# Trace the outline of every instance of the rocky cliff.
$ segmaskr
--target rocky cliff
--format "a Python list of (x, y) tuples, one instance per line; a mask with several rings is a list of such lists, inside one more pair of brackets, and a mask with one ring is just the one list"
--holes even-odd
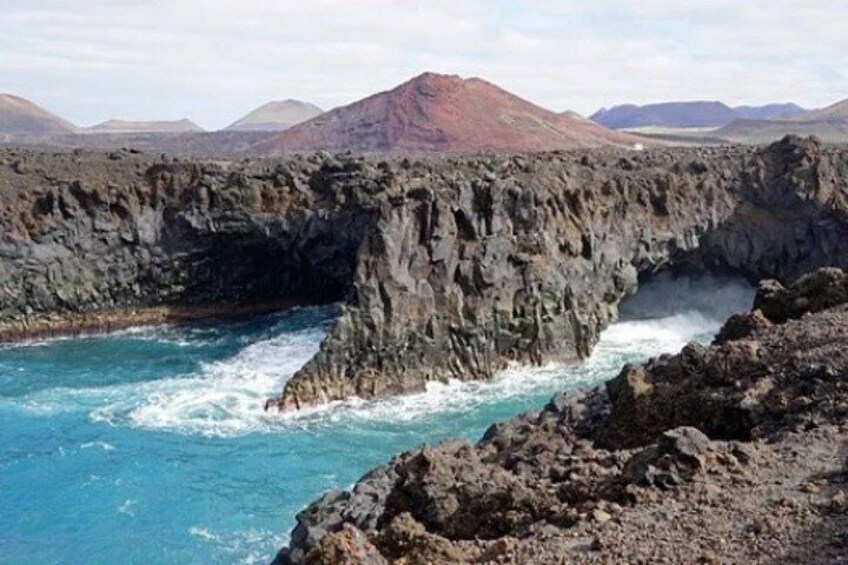
[(599, 388), (571, 396), (557, 395), (543, 409), (491, 427), (477, 445), (456, 441), (403, 454), (364, 476), (350, 492), (329, 492), (300, 513), (289, 547), (280, 552), (275, 563), (608, 563), (615, 562), (712, 563), (835, 563), (844, 558), (848, 528), (848, 470), (845, 458), (848, 424), (848, 274), (838, 269), (824, 269), (804, 277), (788, 289), (773, 279), (760, 284), (752, 311), (731, 317), (712, 346), (688, 345), (679, 354), (624, 367), (619, 376)]
[[(351, 286), (358, 248), (377, 208), (370, 200), (368, 181), (352, 181), (345, 186), (357, 200), (344, 207), (345, 193), (336, 194), (323, 178), (335, 174), (323, 158), (234, 162), (186, 162), (123, 151), (106, 155), (85, 153), (47, 154), (10, 150), (0, 154), (0, 208), (2, 212), (2, 236), (0, 240), (0, 335), (9, 338), (38, 334), (109, 328), (121, 325), (280, 307), (293, 302), (341, 301)], [(359, 165), (352, 160), (345, 165), (354, 171)]]
[(753, 279), (769, 275), (788, 280), (819, 264), (848, 266), (847, 153), (814, 141), (789, 138), (768, 148), (659, 149), (642, 152), (607, 150), (551, 153), (529, 156), (384, 161), (324, 154), (296, 158), (229, 161), (183, 161), (128, 152), (51, 154), (9, 150), (0, 153), (0, 276), (0, 333), (7, 338), (274, 307), (292, 303), (342, 301), (342, 314), (316, 357), (291, 379), (276, 405), (287, 410), (355, 395), (371, 397), (421, 390), (430, 380), (489, 378), (508, 364), (576, 360), (588, 354), (602, 328), (616, 316), (618, 301), (636, 288), (639, 277), (667, 267), (741, 272)]
[(601, 329), (616, 316), (618, 301), (636, 289), (638, 277), (670, 265), (741, 273), (754, 280), (767, 276), (788, 280), (817, 265), (848, 265), (848, 154), (808, 140), (789, 139), (764, 150), (712, 149), (628, 153), (548, 154), (536, 157), (453, 161), (401, 171), (404, 196), (387, 199), (361, 247), (351, 298), (320, 352), (288, 384), (278, 405), (285, 410), (352, 396), (371, 397), (421, 390), (429, 380), (488, 378), (512, 362), (529, 364), (580, 359), (589, 353)]

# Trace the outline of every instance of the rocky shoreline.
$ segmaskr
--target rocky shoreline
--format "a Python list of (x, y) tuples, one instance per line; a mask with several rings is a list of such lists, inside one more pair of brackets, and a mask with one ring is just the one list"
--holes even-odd
[(318, 354), (287, 383), (277, 406), (283, 411), (354, 396), (370, 398), (424, 390), (428, 381), (488, 379), (511, 363), (575, 362), (589, 355), (602, 329), (617, 316), (618, 302), (636, 290), (639, 278), (667, 268), (741, 274), (753, 281), (769, 276), (788, 281), (811, 269), (825, 265), (848, 266), (848, 203), (844, 179), (848, 177), (848, 152), (811, 140), (791, 139), (753, 151), (737, 148), (650, 151), (625, 155), (605, 152), (435, 162), (423, 170), (413, 166), (403, 178), (404, 199), (392, 198), (380, 208), (360, 247), (350, 298)]
[(845, 550), (844, 445), (846, 438), (846, 275), (837, 269), (818, 271), (786, 289), (783, 285), (823, 266), (848, 268), (848, 149), (791, 137), (768, 147), (664, 148), (645, 151), (597, 150), (531, 155), (389, 160), (324, 153), (290, 158), (186, 161), (132, 151), (47, 153), (10, 149), (0, 151), (0, 340), (250, 312), (299, 304), (341, 303), (341, 314), (317, 353), (267, 406), (288, 411), (355, 395), (370, 398), (423, 390), (429, 381), (487, 379), (511, 363), (533, 364), (584, 359), (640, 281), (665, 271), (743, 275), (751, 281), (774, 278), (760, 286), (753, 313), (730, 319), (711, 348), (690, 345), (678, 355), (627, 368), (607, 386), (576, 397), (557, 396), (542, 410), (493, 427), (477, 446), (459, 442), (402, 455), (364, 477), (351, 493), (331, 492), (304, 511), (279, 562), (355, 563), (520, 562), (692, 561), (719, 562), (740, 559), (827, 562)]
[(283, 299), (265, 302), (205, 305), (167, 305), (148, 307), (119, 309), (102, 312), (80, 313), (69, 313), (58, 315), (44, 314), (5, 324), (0, 323), (0, 342), (14, 342), (26, 340), (107, 333), (139, 326), (173, 325), (207, 323), (217, 320), (248, 317), (284, 311), (295, 306), (301, 306), (309, 304), (308, 300)]
[(477, 445), (458, 441), (405, 453), (366, 474), (351, 491), (329, 492), (300, 513), (289, 547), (282, 550), (274, 563), (358, 563), (604, 563), (615, 562), (700, 563), (834, 563), (844, 559), (848, 546), (848, 348), (848, 274), (836, 268), (811, 272), (787, 289), (772, 279), (759, 285), (752, 312), (731, 316), (711, 346), (689, 344), (678, 355), (666, 355), (641, 365), (628, 365), (608, 384), (581, 394), (555, 396), (544, 408), (491, 427)]
[(844, 179), (848, 177), (848, 150), (807, 139), (789, 138), (764, 149), (742, 147), (575, 151), (522, 156), (395, 159), (322, 154), (287, 158), (220, 161), (152, 156), (128, 150), (109, 153), (0, 151), (0, 279), (0, 325), (5, 339), (121, 323), (127, 312), (202, 311), (253, 304), (342, 302), (341, 315), (316, 356), (291, 379), (274, 405), (286, 411), (352, 396), (377, 397), (423, 390), (429, 380), (487, 379), (511, 363), (533, 364), (579, 360), (589, 354), (604, 326), (615, 318), (619, 301), (636, 290), (639, 279), (668, 268), (742, 274), (752, 281), (771, 276), (786, 281), (822, 265), (848, 266), (848, 207)]

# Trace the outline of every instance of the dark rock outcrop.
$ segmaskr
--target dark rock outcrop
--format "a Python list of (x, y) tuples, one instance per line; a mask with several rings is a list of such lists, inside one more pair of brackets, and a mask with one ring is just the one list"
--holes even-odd
[(774, 276), (787, 281), (812, 268), (824, 265), (848, 266), (848, 162), (844, 153), (826, 149), (814, 140), (790, 139), (750, 154), (740, 150), (703, 150), (697, 157), (686, 152), (653, 152), (605, 161), (599, 153), (576, 159), (554, 154), (532, 159), (479, 160), (456, 164), (452, 176), (434, 168), (405, 179), (406, 199), (390, 201), (366, 235), (356, 272), (353, 297), (319, 352), (286, 386), (279, 407), (295, 408), (350, 396), (374, 397), (423, 389), (427, 380), (488, 378), (508, 364), (575, 360), (589, 354), (602, 328), (616, 316), (618, 301), (636, 289), (637, 276), (672, 263), (724, 272), (740, 272), (752, 279)]
[(194, 314), (302, 302), (343, 301), (342, 314), (315, 357), (290, 381), (276, 405), (287, 410), (353, 396), (374, 397), (420, 390), (431, 380), (488, 378), (509, 364), (576, 360), (589, 354), (601, 329), (617, 315), (617, 302), (636, 289), (638, 277), (669, 266), (739, 272), (754, 280), (766, 276), (789, 281), (806, 270), (823, 265), (848, 266), (848, 153), (813, 141), (789, 138), (768, 148), (661, 149), (642, 152), (595, 151), (504, 157), (388, 161), (322, 154), (304, 158), (204, 162), (154, 158), (135, 152), (47, 154), (8, 150), (0, 153), (0, 210), (4, 219), (0, 245), (0, 333), (7, 338), (189, 317)]
[[(327, 180), (344, 166), (321, 156), (286, 161), (198, 163), (156, 158), (127, 151), (101, 155), (79, 153), (51, 155), (7, 150), (0, 159), (0, 203), (3, 219), (0, 241), (0, 332), (4, 337), (113, 327), (125, 322), (146, 321), (151, 311), (164, 319), (190, 317), (197, 311), (214, 314), (253, 305), (279, 308), (293, 302), (325, 302), (342, 300), (351, 287), (359, 246), (379, 205), (352, 181), (342, 188)], [(343, 206), (345, 190), (358, 191), (356, 206)], [(348, 162), (349, 175), (361, 165)]]
[[(844, 447), (848, 434), (848, 297), (845, 293), (845, 272), (827, 268), (807, 276), (778, 293), (790, 299), (793, 314), (753, 328), (744, 336), (723, 339), (708, 347), (691, 344), (678, 354), (627, 367), (605, 386), (574, 396), (558, 395), (541, 410), (492, 427), (477, 445), (456, 441), (399, 455), (381, 470), (379, 489), (368, 489), (373, 476), (365, 476), (354, 489), (382, 493), (368, 505), (366, 521), (349, 504), (332, 499), (332, 522), (301, 522), (298, 527), (320, 533), (323, 546), (361, 538), (388, 561), (418, 563), (439, 555), (446, 562), (485, 562), (495, 559), (521, 563), (638, 561), (703, 562), (750, 559), (771, 562), (789, 553), (807, 556), (807, 562), (826, 562), (843, 547), (848, 521), (837, 518), (848, 486)], [(313, 555), (312, 563), (326, 563), (301, 534), (278, 556), (279, 563), (300, 563), (299, 555)], [(775, 283), (762, 283), (755, 304), (771, 303)], [(394, 482), (386, 489), (386, 476), (394, 476)]]

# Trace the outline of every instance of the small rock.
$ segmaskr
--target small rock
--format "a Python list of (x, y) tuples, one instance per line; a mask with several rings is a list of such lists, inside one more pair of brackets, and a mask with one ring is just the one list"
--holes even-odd
[(592, 513), (593, 520), (599, 524), (604, 524), (608, 522), (612, 519), (611, 515), (605, 511), (600, 509), (595, 509)]
[(844, 491), (840, 490), (839, 492), (830, 499), (829, 506), (829, 511), (834, 514), (843, 514), (848, 512), (848, 494)]
[(811, 494), (816, 494), (821, 492), (821, 488), (813, 482), (808, 482), (801, 486), (801, 491)]
[(710, 448), (710, 439), (702, 432), (696, 428), (692, 427), (681, 427), (665, 432), (661, 437), (659, 441), (659, 446), (662, 451), (668, 453), (673, 454), (684, 462), (697, 468), (701, 468), (703, 464), (702, 454)]

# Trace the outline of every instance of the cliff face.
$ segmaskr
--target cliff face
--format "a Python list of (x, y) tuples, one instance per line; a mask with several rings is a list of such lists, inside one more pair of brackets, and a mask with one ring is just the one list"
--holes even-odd
[(577, 395), (556, 395), (544, 408), (491, 427), (477, 445), (456, 441), (405, 453), (366, 474), (350, 492), (329, 492), (301, 512), (289, 546), (280, 552), (275, 563), (536, 563), (681, 562), (834, 563), (844, 556), (848, 516), (848, 477), (844, 447), (848, 436), (848, 274), (838, 269), (821, 269), (788, 288), (773, 280), (760, 284), (752, 311), (731, 317), (711, 347), (691, 343), (678, 354), (627, 367), (604, 386)]
[(755, 280), (764, 275), (790, 279), (818, 265), (848, 265), (848, 162), (843, 152), (824, 149), (812, 141), (789, 140), (753, 153), (740, 150), (660, 151), (617, 157), (611, 154), (561, 155), (452, 163), (450, 168), (405, 173), (405, 197), (388, 201), (365, 238), (355, 274), (354, 295), (317, 355), (289, 382), (279, 403), (284, 410), (351, 396), (372, 397), (423, 389), (428, 379), (487, 379), (510, 362), (531, 363), (574, 360), (588, 355), (602, 328), (616, 315), (619, 300), (636, 289), (638, 273), (648, 273), (668, 263), (742, 273)]
[(293, 302), (340, 301), (351, 284), (359, 244), (374, 212), (364, 190), (357, 206), (340, 207), (336, 201), (343, 198), (315, 179), (330, 174), (318, 159), (241, 163), (225, 162), (185, 163), (123, 152), (108, 154), (45, 154), (10, 151), (2, 154), (0, 169), (3, 227), (0, 243), (0, 334), (8, 338), (33, 334), (109, 328), (125, 324), (276, 307)]
[(668, 149), (639, 152), (594, 151), (523, 156), (388, 162), (320, 154), (308, 158), (182, 162), (124, 152), (106, 155), (3, 152), (0, 156), (0, 190), (3, 230), (0, 240), (0, 334), (9, 337), (172, 319), (297, 302), (344, 301), (343, 313), (316, 357), (290, 380), (276, 405), (286, 410), (352, 396), (374, 397), (423, 389), (430, 379), (487, 379), (508, 364), (575, 360), (588, 354), (603, 326), (615, 317), (619, 299), (636, 289), (638, 277), (669, 264), (791, 279), (811, 266), (848, 264), (847, 153), (809, 140), (788, 139), (767, 149)]

